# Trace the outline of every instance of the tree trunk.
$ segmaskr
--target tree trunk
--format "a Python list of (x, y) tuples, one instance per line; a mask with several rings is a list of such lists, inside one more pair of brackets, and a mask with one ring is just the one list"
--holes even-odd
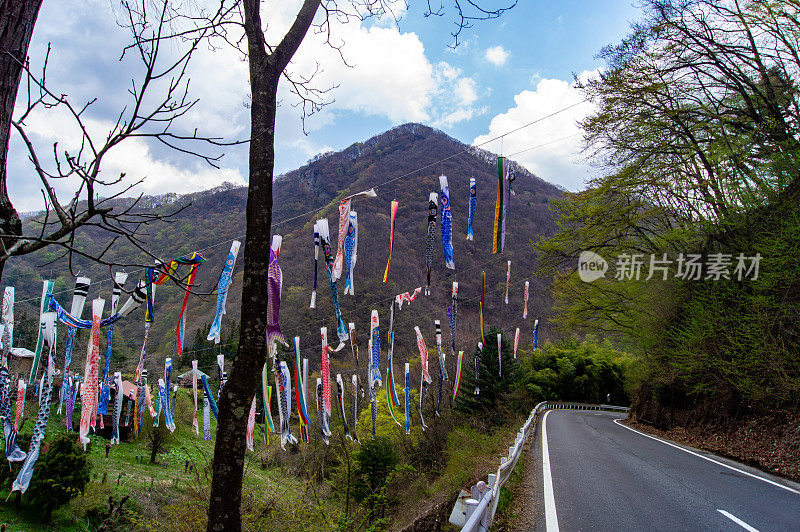
[[(7, 0), (0, 3), (0, 243), (7, 248), (14, 243), (14, 239), (2, 238), (2, 235), (22, 235), (21, 220), (8, 195), (7, 184), (7, 165), (12, 115), (19, 85), (23, 70), (22, 65), (26, 62), (29, 45), (42, 0)], [(2, 266), (0, 262), (0, 281), (2, 278)]]

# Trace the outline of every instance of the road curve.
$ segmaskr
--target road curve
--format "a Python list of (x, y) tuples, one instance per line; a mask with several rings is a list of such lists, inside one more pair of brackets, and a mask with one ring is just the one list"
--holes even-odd
[(780, 531), (800, 530), (800, 486), (770, 476), (748, 467), (707, 453), (665, 442), (637, 432), (615, 422), (626, 415), (588, 411), (553, 410), (548, 412), (539, 431), (539, 463), (542, 473), (543, 511), (537, 521), (536, 530), (556, 531), (607, 530), (619, 531), (660, 530), (741, 530)]

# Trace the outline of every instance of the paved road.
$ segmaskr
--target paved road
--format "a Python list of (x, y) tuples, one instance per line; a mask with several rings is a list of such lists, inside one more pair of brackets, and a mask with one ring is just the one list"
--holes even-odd
[[(544, 511), (535, 529), (569, 531), (592, 530), (624, 531), (629, 530), (719, 530), (800, 531), (800, 486), (780, 480), (734, 462), (720, 459), (710, 454), (666, 443), (633, 431), (614, 422), (625, 415), (587, 411), (555, 411), (547, 412), (541, 431), (539, 462), (543, 475)], [(713, 458), (717, 463), (701, 457)]]

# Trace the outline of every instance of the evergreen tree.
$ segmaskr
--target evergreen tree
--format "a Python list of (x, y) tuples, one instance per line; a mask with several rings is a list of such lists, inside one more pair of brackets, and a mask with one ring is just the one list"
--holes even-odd
[(79, 445), (75, 433), (68, 433), (59, 436), (47, 445), (47, 449), (39, 459), (29, 487), (28, 493), (32, 504), (42, 509), (45, 513), (44, 518), (46, 522), (50, 522), (53, 510), (67, 503), (79, 494), (83, 492), (90, 479), (91, 465), (87, 455)]

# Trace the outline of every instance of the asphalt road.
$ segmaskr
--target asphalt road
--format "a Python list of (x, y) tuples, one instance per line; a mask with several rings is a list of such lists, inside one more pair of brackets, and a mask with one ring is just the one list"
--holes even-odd
[(610, 531), (645, 530), (719, 530), (800, 531), (800, 485), (781, 480), (748, 467), (698, 450), (663, 442), (636, 432), (614, 422), (625, 415), (587, 411), (554, 410), (546, 413), (538, 447), (544, 489), (543, 508), (535, 529), (553, 531), (606, 530)]

